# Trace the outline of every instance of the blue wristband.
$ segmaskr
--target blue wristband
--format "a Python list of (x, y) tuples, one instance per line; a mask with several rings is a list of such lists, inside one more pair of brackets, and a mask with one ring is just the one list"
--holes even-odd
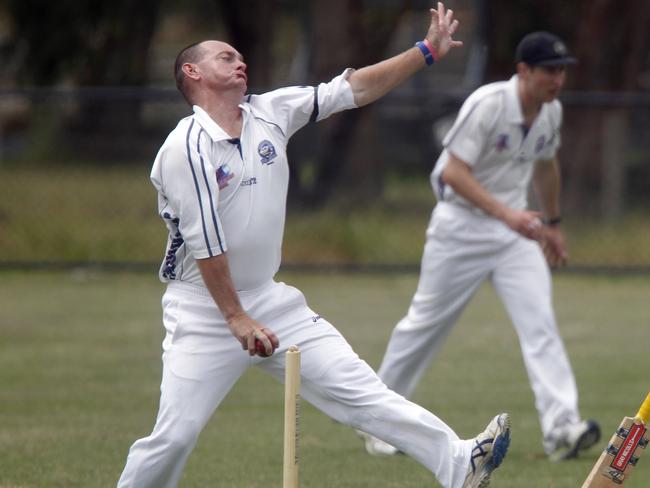
[(426, 64), (430, 66), (434, 63), (434, 59), (433, 55), (429, 50), (427, 46), (421, 41), (419, 41), (414, 44), (420, 49), (420, 50), (424, 56)]

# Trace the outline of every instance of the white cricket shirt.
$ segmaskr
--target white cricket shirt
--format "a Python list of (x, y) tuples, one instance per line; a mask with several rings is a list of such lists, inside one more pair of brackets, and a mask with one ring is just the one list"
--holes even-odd
[(169, 231), (166, 253), (158, 275), (163, 282), (175, 280), (204, 284), (195, 260), (215, 256), (226, 252), (233, 281), (237, 290), (248, 290), (259, 287), (272, 279), (280, 265), (289, 175), (286, 147), (290, 137), (308, 122), (319, 121), (337, 112), (356, 107), (352, 91), (347, 79), (353, 70), (348, 69), (328, 83), (316, 86), (288, 87), (260, 95), (248, 95), (240, 105), (243, 117), (242, 137), (233, 140), (198, 106), (193, 106), (194, 114), (181, 120), (165, 141), (158, 153), (151, 172), (151, 180), (158, 192), (159, 212)]
[(481, 185), (497, 199), (509, 207), (522, 210), (527, 207), (527, 195), (535, 161), (553, 159), (560, 144), (560, 130), (562, 119), (562, 106), (558, 100), (543, 104), (539, 114), (527, 132), (524, 127), (524, 119), (517, 90), (518, 76), (514, 75), (510, 80), (488, 84), (474, 91), (463, 104), (453, 125), (443, 141), (444, 149), (437, 161), (431, 176), (431, 183), (439, 201), (443, 201), (478, 210), (475, 206), (454, 192), (452, 188), (442, 182), (441, 175), (451, 153), (471, 166), (473, 175)]

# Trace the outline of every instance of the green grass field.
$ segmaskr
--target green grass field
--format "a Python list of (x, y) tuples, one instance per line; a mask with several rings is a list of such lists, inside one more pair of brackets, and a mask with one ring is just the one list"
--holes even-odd
[[(149, 181), (149, 161), (129, 166), (87, 164), (0, 165), (0, 180), (4, 184), (0, 204), (0, 264), (7, 261), (126, 262), (159, 262), (164, 251), (166, 231), (157, 214), (156, 192)], [(283, 252), (285, 263), (419, 264), (425, 232), (434, 201), (427, 174), (416, 178), (388, 178), (383, 194), (371, 205), (351, 208), (336, 201), (322, 209), (312, 211), (289, 204)], [(565, 215), (564, 227), (567, 234), (572, 264), (582, 266), (650, 266), (650, 220), (646, 209), (640, 209), (609, 222), (575, 213)]]
[[(0, 288), (0, 488), (75, 487), (114, 487), (132, 441), (149, 433), (155, 418), (160, 376), (160, 298), (163, 288), (152, 271), (148, 274), (73, 272), (1, 273)], [(491, 288), (485, 286), (471, 304), (419, 388), (415, 400), (444, 418), (464, 438), (479, 432), (496, 412), (507, 409), (513, 417), (513, 440), (507, 460), (494, 476), (492, 486), (518, 488), (579, 488), (599, 453), (597, 448), (578, 460), (554, 465), (543, 456), (537, 418), (514, 332)], [(650, 277), (560, 274), (555, 277), (556, 310), (577, 377), (583, 415), (599, 419), (607, 438), (623, 415), (633, 415), (650, 387), (646, 370), (650, 334), (648, 320)], [(203, 433), (187, 467), (181, 487), (269, 488), (281, 486), (283, 388), (260, 372), (252, 369), (240, 380)], [(403, 315), (416, 284), (417, 275), (282, 274), (278, 277), (303, 289), (312, 307), (339, 327), (362, 357), (377, 368), (392, 326)], [(437, 486), (425, 469), (405, 456), (379, 460), (366, 455), (361, 440), (349, 429), (334, 422), (308, 405), (303, 403), (301, 425), (301, 486), (310, 488), (401, 487)], [(642, 459), (626, 488), (648, 487), (650, 460)]]

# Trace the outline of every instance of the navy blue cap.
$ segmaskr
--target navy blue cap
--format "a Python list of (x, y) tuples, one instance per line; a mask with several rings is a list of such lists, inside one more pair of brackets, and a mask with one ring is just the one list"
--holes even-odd
[(556, 66), (573, 64), (577, 63), (577, 59), (569, 54), (568, 50), (564, 42), (557, 36), (548, 32), (543, 31), (539, 31), (528, 34), (522, 39), (517, 47), (515, 57), (516, 62), (523, 62), (531, 66)]

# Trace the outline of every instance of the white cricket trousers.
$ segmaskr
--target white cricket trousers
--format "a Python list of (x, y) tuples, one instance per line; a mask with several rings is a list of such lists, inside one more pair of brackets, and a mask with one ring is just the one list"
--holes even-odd
[(159, 410), (152, 434), (132, 444), (118, 487), (151, 488), (177, 487), (183, 469), (200, 433), (217, 407), (241, 375), (251, 366), (258, 366), (280, 381), (284, 381), (285, 352), (290, 345), (297, 345), (301, 352), (301, 397), (334, 419), (389, 442), (427, 467), (444, 487), (461, 488), (469, 466), (471, 440), (462, 440), (438, 417), (387, 388), (366, 362), (362, 361), (338, 331), (308, 307), (300, 291), (283, 283), (271, 282), (259, 289), (239, 293), (242, 304), (249, 315), (274, 331), (280, 340), (280, 348), (269, 358), (250, 357), (231, 334), (216, 305), (205, 288), (191, 284), (174, 282), (169, 285), (163, 297), (163, 318), (166, 334), (163, 344), (163, 369)]
[[(440, 348), (468, 302), (484, 281), (490, 280), (504, 305), (517, 333), (544, 436), (550, 436), (554, 427), (579, 421), (577, 390), (572, 369), (556, 325), (552, 304), (552, 290), (550, 272), (544, 256), (538, 243), (522, 237), (497, 220), (442, 201), (435, 206), (427, 231), (419, 282), (407, 314), (395, 327), (378, 373), (387, 386), (406, 397), (410, 397), (423, 374)], [(477, 373), (485, 376), (486, 372), (478, 364)]]

